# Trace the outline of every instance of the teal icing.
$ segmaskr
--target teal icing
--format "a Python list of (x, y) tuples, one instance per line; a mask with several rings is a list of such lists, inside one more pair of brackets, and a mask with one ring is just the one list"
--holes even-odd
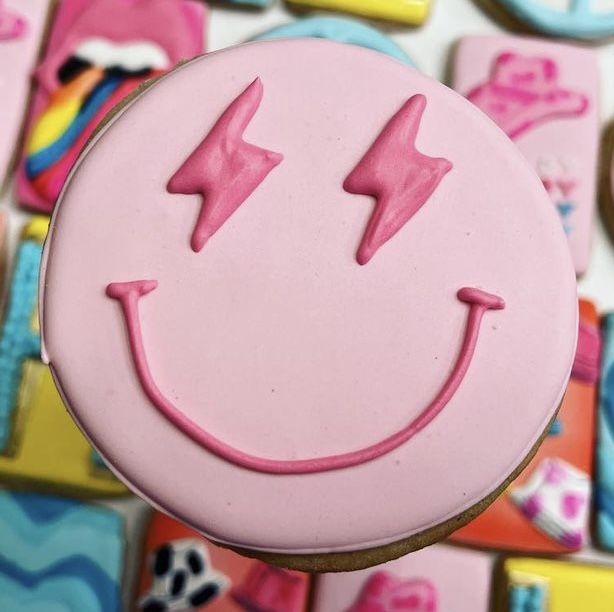
[(509, 605), (508, 612), (546, 612), (546, 589), (544, 585), (513, 585), (510, 589), (508, 595)]
[(5, 319), (0, 334), (0, 453), (6, 452), (11, 432), (12, 416), (15, 409), (23, 363), (27, 358), (40, 357), (40, 335), (32, 331), (31, 324), (32, 316), (37, 303), (38, 281), (38, 273), (43, 246), (34, 240), (23, 240), (19, 246), (12, 278)]
[(121, 612), (121, 577), (123, 554), (123, 519), (113, 510), (41, 495), (0, 492), (0, 610), (30, 612)]
[(614, 314), (608, 314), (603, 319), (602, 375), (600, 384), (596, 466), (596, 480), (594, 494), (595, 505), (597, 538), (602, 547), (614, 551)]
[(586, 39), (592, 39), (610, 36), (614, 33), (614, 10), (604, 11), (593, 11), (591, 7), (591, 0), (572, 0), (569, 9), (566, 11), (544, 6), (543, 0), (500, 0), (498, 1), (517, 17), (539, 30), (552, 35)]
[(384, 34), (372, 27), (353, 19), (334, 17), (310, 17), (297, 20), (273, 29), (257, 36), (252, 40), (263, 40), (306, 37), (327, 39), (339, 42), (360, 46), (384, 53), (410, 66), (414, 66), (413, 62), (404, 50)]

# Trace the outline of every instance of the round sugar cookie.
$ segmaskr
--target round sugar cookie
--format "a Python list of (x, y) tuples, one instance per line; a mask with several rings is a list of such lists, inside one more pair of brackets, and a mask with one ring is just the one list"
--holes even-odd
[(140, 495), (222, 544), (285, 566), (321, 571), (359, 568), (389, 559), (440, 539), (475, 515), (503, 488), (540, 441), (563, 396), (574, 355), (577, 321), (576, 280), (560, 223), (539, 180), (504, 134), (470, 103), (441, 84), (377, 52), (321, 39), (254, 42), (194, 59), (158, 81), (109, 120), (84, 152), (54, 213), (42, 267), (41, 312), (44, 353), (71, 414), (114, 470)]

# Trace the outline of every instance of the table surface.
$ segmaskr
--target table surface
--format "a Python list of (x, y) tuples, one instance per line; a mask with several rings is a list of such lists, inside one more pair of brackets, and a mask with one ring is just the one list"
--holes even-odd
[[(454, 44), (463, 35), (500, 33), (502, 28), (471, 0), (434, 0), (434, 6), (428, 22), (421, 28), (413, 29), (394, 26), (385, 26), (390, 36), (408, 52), (421, 71), (443, 81)], [(296, 18), (280, 1), (275, 6), (262, 12), (236, 9), (227, 9), (217, 6), (211, 9), (207, 32), (207, 50), (215, 50), (244, 41), (261, 32)], [(579, 294), (592, 300), (601, 312), (614, 311), (614, 246), (605, 231), (602, 221), (598, 217), (593, 230), (593, 250), (589, 270), (579, 282)], [(139, 541), (147, 506), (138, 499), (129, 499), (108, 504), (122, 510), (127, 520), (128, 557), (126, 583), (126, 600), (130, 600), (134, 579), (134, 558), (139, 555)], [(614, 120), (614, 79), (610, 75), (614, 74), (614, 41), (598, 46), (602, 79), (601, 114), (604, 125)], [(9, 212), (10, 253), (12, 253), (20, 227), (29, 216), (14, 205), (10, 186), (0, 197), (0, 208)], [(614, 556), (603, 555), (591, 549), (577, 556), (614, 564)], [(614, 0), (604, 0), (606, 6), (614, 9)], [(556, 5), (557, 0), (545, 0), (546, 4)], [(562, 6), (565, 0), (559, 0)]]

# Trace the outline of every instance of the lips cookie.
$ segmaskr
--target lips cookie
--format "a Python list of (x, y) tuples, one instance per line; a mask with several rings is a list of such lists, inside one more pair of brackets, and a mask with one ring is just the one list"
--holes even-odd
[(293, 568), (351, 569), (385, 560), (439, 539), (472, 517), (500, 491), (542, 437), (562, 398), (573, 360), (577, 327), (576, 283), (564, 237), (541, 183), (509, 140), (472, 105), (438, 83), (377, 52), (323, 40), (299, 39), (245, 44), (190, 62), (153, 86), (110, 121), (81, 158), (53, 220), (42, 273), (44, 352), (71, 412), (107, 461), (136, 491), (216, 541)]
[(80, 151), (100, 121), (110, 109), (146, 80), (172, 68), (178, 61), (191, 58), (203, 51), (203, 26), (205, 11), (203, 5), (189, 0), (63, 0), (58, 9), (44, 59), (36, 73), (38, 87), (33, 103), (23, 157), (17, 179), (16, 190), (17, 200), (26, 207), (45, 212), (51, 211), (71, 167)]

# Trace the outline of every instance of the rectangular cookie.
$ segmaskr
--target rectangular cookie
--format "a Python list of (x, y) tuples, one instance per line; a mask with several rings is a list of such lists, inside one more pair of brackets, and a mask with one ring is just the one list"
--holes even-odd
[(474, 36), (461, 39), (455, 54), (452, 86), (493, 119), (515, 143), (539, 176), (549, 194), (567, 235), (577, 275), (585, 272), (589, 262), (597, 183), (599, 139), (599, 72), (596, 53), (591, 49), (533, 39), (504, 36)]
[(120, 514), (113, 510), (57, 497), (0, 491), (0, 540), (2, 547), (0, 554), (0, 610), (12, 612), (29, 610), (75, 612), (122, 612), (121, 587), (124, 550), (124, 523)]
[(509, 558), (504, 561), (502, 569), (503, 576), (497, 596), (498, 610), (509, 610), (509, 612), (577, 612), (581, 611), (600, 612), (607, 612), (611, 610), (614, 596), (614, 568), (610, 567), (536, 558)]
[(46, 25), (49, 8), (49, 0), (0, 0), (0, 89), (2, 93), (2, 108), (0, 116), (0, 188), (6, 178), (16, 150), (29, 96), (32, 74), (35, 68)]
[(112, 108), (145, 81), (173, 68), (179, 61), (189, 59), (204, 51), (205, 5), (194, 0), (138, 0), (128, 3), (123, 0), (63, 0), (57, 10), (44, 58), (36, 73), (36, 90), (29, 119), (25, 143), (16, 183), (16, 200), (25, 207), (44, 212), (51, 211), (73, 163), (95, 128)]
[[(456, 548), (443, 544), (437, 544), (387, 563), (366, 570), (343, 573), (318, 575), (315, 588), (313, 612), (365, 612), (385, 610), (416, 610), (420, 611), (435, 610), (461, 612), (488, 612), (491, 587), (492, 561), (488, 554)], [(414, 607), (407, 607), (407, 600), (414, 602)], [(384, 606), (387, 601), (390, 607)]]
[(67, 412), (54, 384), (49, 368), (40, 361), (40, 332), (38, 322), (38, 273), (43, 242), (46, 236), (48, 219), (42, 216), (33, 218), (23, 229), (16, 255), (4, 317), (0, 330), (0, 484), (81, 496), (125, 495), (129, 492), (106, 468), (99, 465), (92, 455), (92, 449)]
[(363, 17), (391, 21), (413, 25), (420, 25), (426, 20), (431, 6), (431, 0), (413, 0), (409, 2), (405, 0), (286, 0), (290, 4), (296, 6), (354, 13)]
[(482, 547), (536, 553), (564, 553), (583, 548), (587, 542), (588, 536), (591, 480), (593, 471), (594, 434), (600, 351), (599, 320), (595, 306), (586, 300), (581, 300), (579, 342), (571, 378), (555, 424), (533, 459), (508, 490), (474, 520), (451, 536), (452, 541)]

